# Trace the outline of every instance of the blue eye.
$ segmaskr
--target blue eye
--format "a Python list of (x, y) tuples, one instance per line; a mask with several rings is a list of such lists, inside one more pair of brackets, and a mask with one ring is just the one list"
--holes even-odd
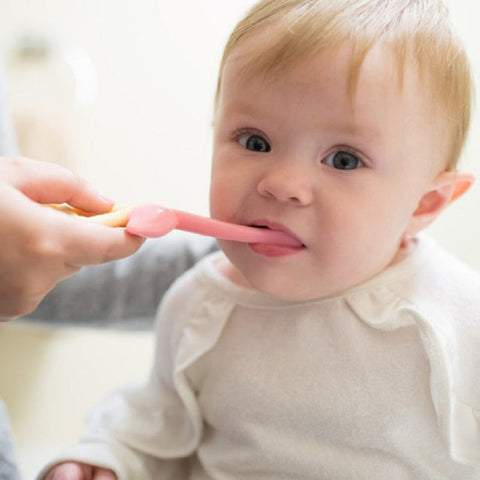
[(269, 142), (259, 135), (253, 134), (247, 134), (241, 136), (238, 140), (239, 144), (248, 150), (256, 152), (271, 152), (271, 147)]
[(349, 152), (345, 151), (335, 151), (328, 155), (322, 162), (327, 165), (336, 169), (343, 170), (351, 170), (359, 168), (364, 166), (363, 162), (355, 155)]

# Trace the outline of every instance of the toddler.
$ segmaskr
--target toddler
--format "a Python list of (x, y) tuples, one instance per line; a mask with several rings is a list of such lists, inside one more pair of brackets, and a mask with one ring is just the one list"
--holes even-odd
[(218, 241), (221, 249), (200, 262), (171, 288), (159, 310), (156, 329), (157, 349), (148, 384), (114, 393), (91, 416), (89, 434), (45, 467), (39, 477), (50, 480), (279, 479), (480, 479), (480, 383), (476, 372), (480, 361), (480, 277), (420, 232), (472, 184), (472, 177), (455, 169), (470, 122), (471, 80), (465, 53), (451, 29), (445, 7), (436, 0), (262, 0), (240, 22), (229, 39), (220, 68), (214, 123), (214, 148), (211, 182), (211, 216), (234, 223), (289, 232), (302, 243), (298, 247)]

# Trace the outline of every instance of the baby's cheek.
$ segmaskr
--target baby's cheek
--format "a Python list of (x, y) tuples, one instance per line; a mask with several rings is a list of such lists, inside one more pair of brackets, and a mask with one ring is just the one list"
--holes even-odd
[(233, 173), (226, 173), (212, 176), (210, 190), (210, 204), (211, 214), (218, 218), (225, 218), (225, 214), (228, 216), (238, 199), (239, 195), (238, 191), (239, 185), (239, 181)]
[(212, 183), (210, 190), (210, 215), (214, 218), (225, 220), (227, 219), (229, 210), (231, 209), (230, 205), (231, 201), (231, 195), (228, 194), (228, 189), (223, 185), (219, 182)]

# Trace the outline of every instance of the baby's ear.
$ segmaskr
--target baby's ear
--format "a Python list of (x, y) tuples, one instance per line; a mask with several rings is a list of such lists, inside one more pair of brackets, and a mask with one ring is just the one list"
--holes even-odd
[(472, 174), (463, 172), (442, 172), (435, 179), (431, 187), (421, 198), (417, 208), (414, 212), (405, 233), (412, 236), (419, 232), (432, 223), (442, 210), (466, 192), (470, 188), (474, 181), (474, 177)]

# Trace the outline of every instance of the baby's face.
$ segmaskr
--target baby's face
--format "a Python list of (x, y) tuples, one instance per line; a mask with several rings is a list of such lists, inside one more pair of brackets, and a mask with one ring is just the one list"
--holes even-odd
[(432, 117), (422, 100), (423, 96), (413, 68), (407, 70), (401, 92), (393, 61), (385, 47), (376, 47), (368, 54), (360, 73), (355, 100), (353, 105), (348, 90), (348, 51), (346, 47), (305, 62), (275, 78), (262, 76), (242, 77), (243, 56), (253, 46), (248, 41), (238, 47), (226, 63), (216, 116), (211, 191), (211, 213), (213, 217), (231, 222), (287, 230), (300, 239), (304, 247), (295, 249), (221, 241), (220, 245), (234, 266), (226, 269), (226, 273), (233, 279), (280, 298), (300, 301), (333, 295), (373, 276), (400, 258), (402, 238), (423, 194), (427, 191), (440, 167), (439, 160), (446, 148), (437, 129), (432, 127)]

